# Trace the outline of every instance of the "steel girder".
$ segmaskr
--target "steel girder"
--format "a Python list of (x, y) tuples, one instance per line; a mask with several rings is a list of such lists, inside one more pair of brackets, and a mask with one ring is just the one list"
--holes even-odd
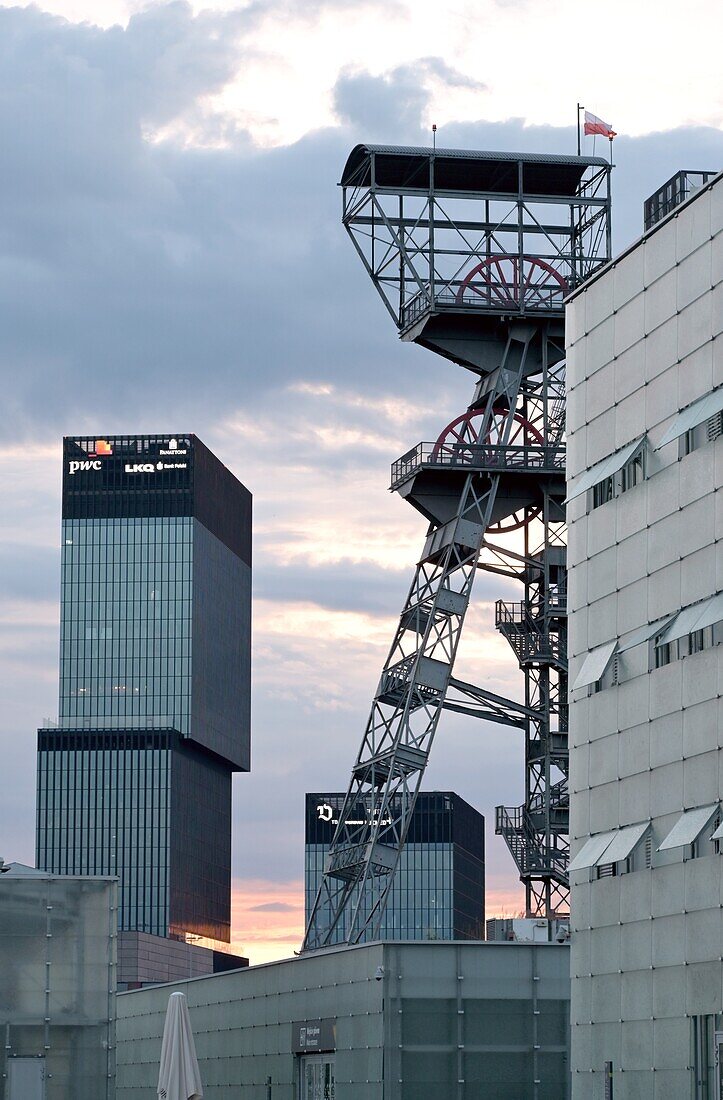
[[(564, 295), (611, 257), (610, 164), (577, 157), (574, 188), (526, 186), (537, 161), (556, 174), (556, 159), (360, 146), (351, 154), (343, 175), (343, 222), (365, 268), (404, 340), (415, 342), (472, 371), (480, 379), (469, 411), (451, 425), (455, 439), (417, 447), (395, 463), (392, 486), (430, 520), (428, 535), (373, 704), (303, 944), (304, 951), (368, 938), (378, 930), (443, 707), (523, 732), (525, 740), (525, 801), (521, 807), (497, 807), (497, 831), (504, 836), (525, 886), (528, 915), (551, 917), (565, 912), (568, 897), (567, 678), (564, 481)], [(523, 584), (523, 599), (513, 606), (498, 603), (496, 623), (513, 648), (524, 676), (524, 700), (510, 700), (452, 676), (453, 665), (475, 574), (479, 567)], [(516, 172), (501, 187), (495, 164), (519, 159)], [(524, 447), (507, 448), (514, 423), (525, 425)], [(490, 423), (503, 412), (504, 427), (493, 440)], [(479, 175), (477, 160), (493, 163)], [(447, 156), (462, 170), (451, 174)]]
[[(356, 943), (377, 932), (405, 840), (451, 678), (457, 648), (473, 585), (484, 535), (490, 524), (501, 474), (465, 474), (454, 518), (438, 525), (431, 525), (381, 678), (327, 859), (325, 871), (308, 924), (302, 950), (314, 950), (338, 942)], [(501, 406), (507, 410), (498, 443), (505, 447), (510, 435), (523, 382), (529, 347), (536, 334), (534, 326), (511, 327), (500, 366), (488, 391), (478, 437), (485, 439)]]

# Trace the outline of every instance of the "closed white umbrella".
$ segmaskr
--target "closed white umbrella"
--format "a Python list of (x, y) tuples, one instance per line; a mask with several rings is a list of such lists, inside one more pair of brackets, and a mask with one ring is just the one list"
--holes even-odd
[(202, 1100), (203, 1092), (186, 997), (182, 992), (173, 992), (169, 998), (162, 1042), (160, 1068), (157, 1093), (161, 1100)]

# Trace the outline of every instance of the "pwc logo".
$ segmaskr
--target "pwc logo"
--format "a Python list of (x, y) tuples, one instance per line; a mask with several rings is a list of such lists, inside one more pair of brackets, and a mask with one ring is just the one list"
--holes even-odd
[(69, 461), (69, 474), (72, 475), (79, 471), (99, 471), (102, 467), (102, 462), (99, 460), (92, 460), (73, 460)]

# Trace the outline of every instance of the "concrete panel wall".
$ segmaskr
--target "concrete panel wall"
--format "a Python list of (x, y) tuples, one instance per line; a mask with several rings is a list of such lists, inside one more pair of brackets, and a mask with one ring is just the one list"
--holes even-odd
[[(637, 858), (630, 873), (599, 879), (590, 870), (572, 873), (572, 1059), (574, 1100), (603, 1100), (605, 1062), (613, 1061), (615, 1100), (656, 1100), (709, 1095), (693, 1091), (693, 1017), (723, 1013), (722, 858), (709, 843), (694, 860), (690, 846), (656, 854), (657, 846), (684, 810), (720, 800), (723, 795), (720, 723), (723, 647), (717, 646), (650, 671), (647, 643), (619, 655), (617, 685), (605, 680), (598, 693), (572, 692), (570, 718), (571, 764), (571, 847), (574, 856), (589, 835), (648, 820), (652, 823), (652, 868)], [(571, 684), (590, 648), (609, 642), (723, 588), (722, 507), (723, 436), (680, 459), (677, 441), (655, 450), (678, 412), (723, 383), (723, 344), (718, 303), (723, 283), (723, 183), (720, 179), (642, 240), (576, 296), (568, 308), (573, 337), (568, 348), (568, 475), (571, 480), (618, 448), (647, 432), (649, 443), (645, 482), (592, 511), (584, 495), (570, 503), (569, 553)]]
[(569, 1095), (569, 951), (566, 945), (547, 944), (444, 942), (412, 943), (387, 942), (346, 948), (229, 973), (122, 994), (118, 998), (118, 1100), (155, 1100), (162, 1031), (169, 993), (178, 988), (187, 994), (206, 1100), (267, 1100), (267, 1079), (271, 1078), (271, 1100), (298, 1100), (300, 1059), (293, 1051), (292, 1022), (321, 1018), (335, 1021), (336, 1095), (344, 1100), (508, 1100), (565, 1100)]

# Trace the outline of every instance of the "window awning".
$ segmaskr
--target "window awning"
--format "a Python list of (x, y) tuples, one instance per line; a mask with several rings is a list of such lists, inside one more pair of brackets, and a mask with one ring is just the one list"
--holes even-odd
[(700, 602), (682, 609), (665, 630), (660, 639), (660, 644), (666, 644), (723, 620), (723, 591)]
[(615, 651), (617, 644), (617, 639), (590, 651), (586, 657), (580, 670), (572, 686), (573, 690), (588, 686), (601, 679)]
[(667, 444), (723, 410), (723, 385), (681, 411), (656, 448), (658, 450)]
[(673, 615), (669, 615), (652, 623), (638, 629), (631, 634), (625, 641), (619, 642), (618, 647), (618, 652), (621, 653), (628, 651), (638, 645), (648, 641), (656, 635), (662, 632), (671, 622), (674, 617)]
[(668, 834), (658, 847), (658, 852), (684, 845), (693, 844), (718, 809), (718, 804), (716, 804), (689, 810), (684, 812)]
[(617, 862), (628, 858), (649, 827), (649, 821), (619, 829), (609, 846), (596, 861), (597, 865)]
[(595, 866), (610, 844), (616, 836), (616, 831), (594, 835), (588, 839), (569, 865), (570, 872)]
[(642, 448), (645, 442), (646, 436), (645, 435), (630, 443), (623, 448), (586, 471), (568, 492), (567, 503), (586, 492), (594, 486), (621, 470)]

